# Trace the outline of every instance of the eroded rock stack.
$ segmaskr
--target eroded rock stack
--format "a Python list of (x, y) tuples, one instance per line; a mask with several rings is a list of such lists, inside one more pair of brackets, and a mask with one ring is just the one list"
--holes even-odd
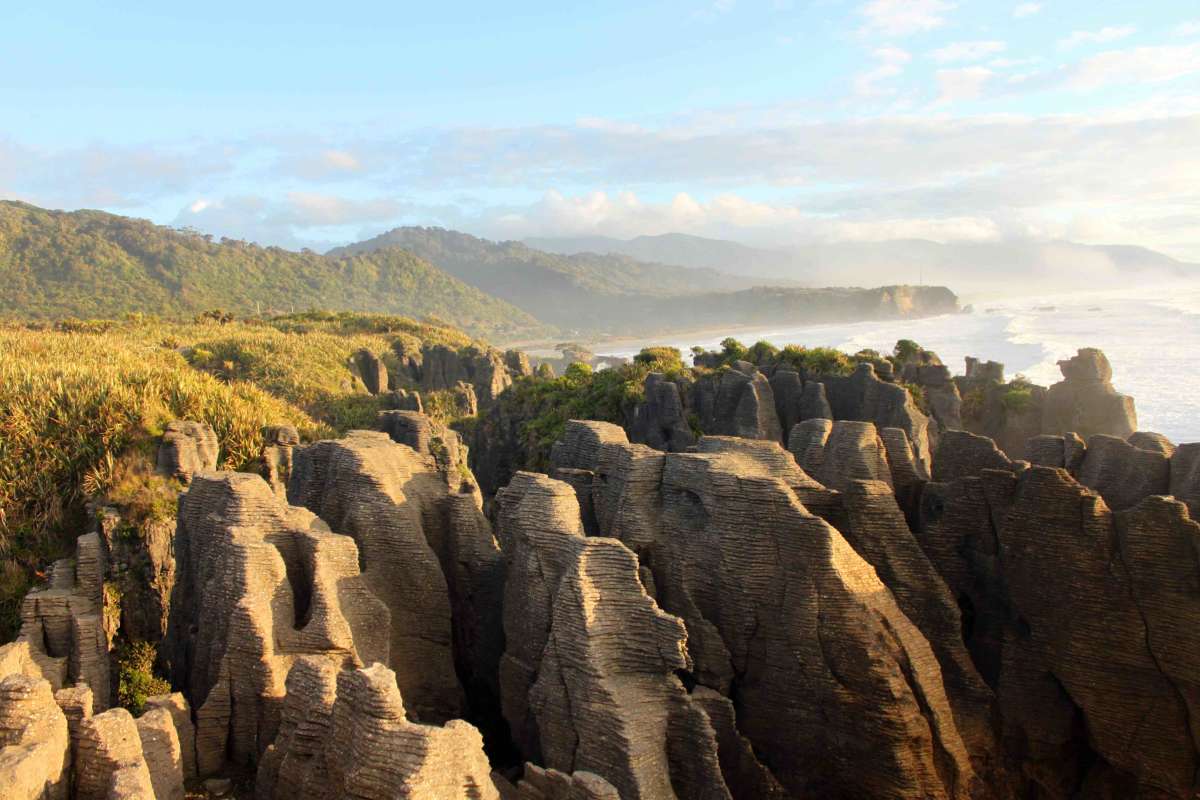
[(245, 473), (206, 473), (196, 476), (180, 503), (176, 548), (179, 572), (171, 607), (171, 630), (166, 644), (174, 670), (173, 684), (183, 688), (195, 709), (198, 772), (207, 775), (221, 770), (228, 763), (251, 764), (276, 734), (287, 672), (296, 655), (319, 652), (340, 663), (361, 664), (389, 659), (390, 611), (371, 591), (367, 580), (360, 574), (358, 549), (351, 537), (334, 534), (310, 512), (283, 504), (259, 476)]
[[(572, 422), (567, 429), (594, 428), (598, 453), (592, 466), (594, 503), (600, 533), (620, 539), (636, 552), (663, 610), (678, 615), (686, 625), (692, 680), (736, 707), (734, 735), (747, 741), (740, 777), (727, 785), (754, 785), (749, 773), (793, 796), (966, 797), (976, 775), (943, 684), (936, 655), (870, 566), (826, 520), (808, 511), (800, 497), (844, 519), (836, 495), (808, 477), (776, 443), (705, 436), (698, 453), (666, 454), (618, 440), (617, 429), (597, 423)], [(563, 497), (567, 516), (575, 511), (574, 492), (563, 486), (557, 496)], [(911, 536), (896, 510), (890, 534)], [(586, 469), (587, 448), (576, 448), (575, 469)]]

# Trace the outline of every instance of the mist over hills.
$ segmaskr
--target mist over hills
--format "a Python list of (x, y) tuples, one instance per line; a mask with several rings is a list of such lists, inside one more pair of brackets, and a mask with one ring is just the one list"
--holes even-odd
[(645, 333), (705, 327), (804, 321), (818, 322), (900, 316), (920, 316), (951, 311), (957, 307), (955, 295), (943, 287), (925, 287), (930, 291), (914, 291), (891, 282), (879, 289), (798, 288), (790, 280), (739, 276), (701, 266), (684, 266), (642, 262), (623, 254), (551, 254), (518, 242), (496, 242), (441, 228), (403, 227), (359, 243), (328, 251), (331, 257), (373, 252), (377, 248), (399, 246), (472, 285), (503, 299), (567, 333), (594, 334)]
[(807, 286), (848, 285), (868, 286), (894, 282), (944, 284), (958, 291), (999, 296), (1081, 289), (1120, 288), (1133, 277), (1143, 280), (1179, 281), (1200, 279), (1200, 266), (1143, 247), (1124, 245), (1087, 245), (1064, 241), (1009, 240), (990, 242), (939, 242), (917, 239), (858, 242), (815, 243), (779, 249), (758, 248), (731, 241), (674, 233), (653, 236), (642, 236), (627, 240), (597, 236), (527, 239), (530, 245), (556, 252), (611, 252), (685, 266), (705, 267), (758, 280), (787, 279)]

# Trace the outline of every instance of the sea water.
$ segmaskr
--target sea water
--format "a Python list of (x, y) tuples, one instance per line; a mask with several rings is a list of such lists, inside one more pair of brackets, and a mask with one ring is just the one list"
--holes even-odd
[[(1112, 366), (1114, 388), (1135, 398), (1139, 429), (1162, 433), (1176, 443), (1200, 441), (1200, 300), (1200, 289), (1191, 286), (1177, 289), (1133, 289), (1122, 292), (1089, 293), (976, 303), (967, 312), (921, 319), (779, 327), (738, 333), (736, 337), (747, 345), (762, 339), (776, 345), (832, 346), (851, 354), (867, 347), (888, 354), (898, 339), (908, 338), (937, 353), (956, 375), (963, 373), (965, 355), (1004, 363), (1008, 378), (1020, 374), (1045, 387), (1062, 379), (1057, 362), (1073, 355), (1081, 347), (1097, 347), (1106, 353)], [(722, 337), (671, 337), (602, 353), (629, 357), (648, 344), (668, 344), (686, 351), (693, 345), (716, 349)]]

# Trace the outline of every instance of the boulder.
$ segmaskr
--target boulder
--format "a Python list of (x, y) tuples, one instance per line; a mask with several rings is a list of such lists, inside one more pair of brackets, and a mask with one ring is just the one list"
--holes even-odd
[(976, 665), (995, 688), (1003, 745), (1020, 764), (1019, 796), (1190, 797), (1196, 790), (1197, 746), (1189, 725), (1197, 701), (1196, 664), (1200, 654), (1183, 631), (1194, 625), (1200, 604), (1187, 587), (1200, 579), (1195, 546), (1200, 529), (1179, 503), (1162, 496), (1145, 497), (1126, 511), (1112, 512), (1100, 495), (1075, 481), (1065, 470), (1034, 466), (1019, 475), (996, 471), (926, 487), (918, 536), (931, 561), (972, 612), (972, 624), (965, 630)]
[(180, 748), (182, 769), (185, 778), (193, 778), (198, 775), (197, 770), (195, 747), (195, 729), (192, 722), (190, 706), (181, 692), (175, 692), (170, 694), (153, 696), (147, 699), (145, 705), (146, 710), (165, 710), (170, 716), (174, 725)]
[(1078, 471), (1082, 464), (1086, 450), (1086, 443), (1076, 434), (1072, 432), (1065, 435), (1057, 435), (1043, 434), (1029, 439), (1025, 448), (1030, 463), (1036, 466), (1063, 468), (1073, 475), (1077, 475)]
[(512, 382), (505, 354), (495, 350), (471, 346), (458, 350), (442, 345), (426, 345), (421, 351), (421, 386), (425, 391), (453, 389), (463, 382), (470, 385), (481, 409), (489, 407)]
[(110, 706), (109, 652), (111, 631), (106, 628), (105, 601), (103, 586), (106, 558), (99, 533), (89, 533), (76, 539), (76, 557), (74, 561), (65, 559), (55, 562), (51, 570), (49, 586), (28, 592), (22, 603), (19, 641), (24, 642), (30, 659), (37, 664), (41, 674), (49, 679), (54, 691), (70, 683), (84, 682), (93, 690), (95, 710), (102, 711)]
[[(705, 712), (725, 751), (718, 757), (730, 794), (757, 786), (741, 796), (772, 796), (766, 787), (779, 785), (789, 796), (962, 797), (976, 784), (975, 772), (944, 685), (938, 658), (872, 568), (826, 520), (808, 511), (810, 504), (833, 518), (846, 518), (837, 495), (814, 481), (775, 442), (705, 436), (694, 453), (666, 454), (616, 440), (603, 443), (593, 486), (599, 533), (622, 540), (637, 554), (664, 609), (685, 621), (695, 699), (703, 686), (734, 703), (735, 737), (714, 706)], [(574, 495), (563, 489), (566, 519), (576, 513)], [(528, 642), (532, 637), (524, 630), (508, 641)]]
[(825, 384), (816, 380), (809, 380), (804, 385), (799, 404), (798, 413), (799, 421), (817, 418), (828, 419), (833, 419), (833, 414), (826, 396)]
[(189, 421), (172, 421), (166, 427), (157, 453), (157, 468), (160, 473), (179, 480), (187, 484), (197, 472), (214, 470), (217, 465), (219, 444), (215, 431), (208, 423)]
[(620, 795), (612, 785), (596, 774), (584, 771), (569, 774), (552, 769), (544, 769), (534, 764), (526, 763), (524, 773), (511, 795), (505, 795), (505, 800), (619, 800)]
[(293, 458), (293, 451), (301, 442), (300, 435), (296, 428), (290, 425), (267, 426), (264, 432), (265, 443), (261, 459), (262, 468), (260, 473), (280, 499), (286, 498), (286, 487), (291, 473)]

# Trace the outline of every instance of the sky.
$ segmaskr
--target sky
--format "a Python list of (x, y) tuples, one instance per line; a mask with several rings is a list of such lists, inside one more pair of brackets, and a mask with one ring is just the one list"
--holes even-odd
[(991, 2), (967, 0), (719, 0), (586, 3), (226, 2), (185, 3), (61, 0), (0, 4), (0, 196), (54, 208), (97, 208), (234, 238), (320, 250), (406, 224), (442, 225), (493, 238), (589, 235), (627, 237), (678, 231), (774, 246), (824, 241), (924, 238), (942, 241), (1030, 238), (1141, 245), (1200, 262), (1200, 5), (1195, 0)]

